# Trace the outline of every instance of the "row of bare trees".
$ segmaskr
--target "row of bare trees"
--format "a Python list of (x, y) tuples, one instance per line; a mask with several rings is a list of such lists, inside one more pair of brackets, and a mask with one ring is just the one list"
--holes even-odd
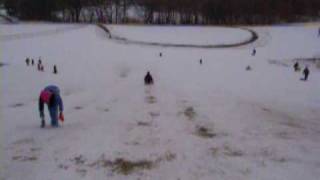
[(0, 3), (2, 3), (9, 14), (25, 20), (59, 20), (71, 22), (91, 22), (95, 21), (115, 23), (125, 23), (128, 16), (126, 16), (128, 7), (132, 4), (133, 0), (0, 0)]
[(81, 22), (79, 21), (86, 22), (92, 22), (115, 23), (126, 23), (127, 21), (127, 9), (130, 5), (132, 1), (133, 0), (76, 0), (77, 2), (76, 4), (72, 4), (74, 8), (77, 4), (77, 11), (72, 11), (72, 8), (69, 6), (64, 6), (64, 8), (60, 9), (61, 10), (57, 12), (62, 12), (62, 21)]
[[(265, 24), (283, 22), (298, 21), (307, 20), (319, 17), (320, 9), (320, 0), (1, 0), (10, 14), (18, 17), (22, 19), (51, 20), (57, 20), (71, 22), (95, 22), (97, 21), (107, 23), (124, 23), (137, 21), (148, 24)], [(131, 18), (133, 13), (136, 18)]]
[(195, 0), (136, 0), (141, 6), (145, 7), (144, 23), (171, 24), (246, 24), (266, 24), (278, 22), (298, 21), (313, 18), (319, 18), (320, 12), (320, 0)]

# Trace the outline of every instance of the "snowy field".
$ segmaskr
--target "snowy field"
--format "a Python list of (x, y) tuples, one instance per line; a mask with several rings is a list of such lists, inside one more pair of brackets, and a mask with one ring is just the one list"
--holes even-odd
[[(63, 27), (71, 30), (57, 33), (50, 33), (37, 36), (0, 40), (1, 67), (1, 102), (0, 106), (1, 118), (0, 132), (1, 142), (0, 180), (51, 180), (98, 179), (123, 180), (127, 179), (174, 180), (299, 180), (303, 179), (318, 180), (320, 176), (320, 72), (313, 62), (301, 61), (300, 66), (309, 65), (311, 73), (308, 81), (301, 81), (302, 74), (293, 71), (294, 58), (311, 58), (320, 54), (320, 40), (317, 36), (317, 28), (319, 24), (305, 26), (301, 24), (287, 26), (265, 27), (249, 27), (257, 32), (259, 36), (258, 41), (244, 47), (220, 49), (165, 48), (123, 44), (109, 39), (101, 29), (92, 25), (65, 25), (37, 24), (33, 26), (21, 24), (17, 25), (0, 25), (1, 36), (28, 32), (33, 34)], [(208, 27), (190, 27), (168, 28), (119, 26), (111, 26), (113, 32), (129, 37), (150, 41), (199, 43), (239, 41), (246, 37), (246, 32), (237, 29)], [(65, 121), (61, 128), (56, 129), (48, 127), (41, 130), (38, 108), (38, 97), (41, 90), (50, 83), (60, 86), (65, 106)], [(41, 56), (45, 67), (45, 72), (38, 72), (35, 67), (27, 67), (24, 60), (27, 56), (36, 60)], [(144, 87), (143, 78), (148, 69), (154, 77), (155, 85), (151, 87)], [(58, 75), (51, 74), (54, 63), (58, 68)], [(256, 56), (250, 56), (254, 46), (257, 50)], [(252, 67), (252, 71), (245, 71), (248, 64)], [(174, 33), (178, 29), (182, 31), (177, 37)], [(203, 65), (199, 64), (199, 58), (203, 58)], [(46, 120), (49, 125), (48, 113), (46, 111)], [(159, 57), (161, 51), (163, 56)]]
[(43, 36), (47, 36), (65, 32), (73, 30), (76, 28), (80, 28), (82, 26), (73, 26), (61, 24), (45, 24), (47, 25), (40, 24), (30, 23), (27, 23), (23, 24), (15, 24), (13, 29), (11, 25), (1, 25), (0, 34), (0, 41), (7, 41), (21, 39), (31, 38)]
[(236, 43), (240, 42), (245, 41), (251, 37), (250, 32), (233, 28), (215, 27), (194, 27), (174, 26), (165, 26), (161, 27), (157, 26), (126, 26), (112, 25), (108, 26), (110, 30), (113, 35), (125, 38), (133, 41), (137, 41), (159, 43), (182, 44), (205, 45), (225, 44)]

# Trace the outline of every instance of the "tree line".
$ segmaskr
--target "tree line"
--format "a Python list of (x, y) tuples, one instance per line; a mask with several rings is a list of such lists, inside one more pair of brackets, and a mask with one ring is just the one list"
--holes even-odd
[[(43, 20), (73, 22), (92, 22), (115, 23), (124, 23), (137, 21), (148, 24), (266, 24), (283, 22), (300, 21), (309, 20), (313, 18), (319, 18), (320, 12), (320, 0), (1, 0), (9, 14), (25, 20)], [(134, 19), (128, 16), (129, 12), (137, 14), (140, 18)]]

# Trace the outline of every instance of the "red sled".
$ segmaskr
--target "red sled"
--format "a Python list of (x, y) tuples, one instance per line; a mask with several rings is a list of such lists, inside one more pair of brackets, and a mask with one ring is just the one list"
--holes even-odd
[(60, 113), (59, 118), (60, 121), (63, 122), (64, 122), (64, 117), (63, 113)]

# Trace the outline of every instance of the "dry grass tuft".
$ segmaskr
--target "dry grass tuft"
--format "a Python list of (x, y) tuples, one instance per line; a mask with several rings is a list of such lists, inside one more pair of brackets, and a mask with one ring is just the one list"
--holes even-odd
[(212, 138), (216, 136), (217, 136), (217, 134), (213, 132), (211, 131), (213, 130), (207, 129), (209, 128), (199, 126), (198, 128), (197, 126), (196, 135), (197, 135), (204, 138)]
[(39, 159), (35, 156), (15, 156), (11, 158), (13, 159), (11, 160), (24, 162), (29, 161), (35, 161)]
[(190, 120), (193, 120), (196, 116), (197, 115), (193, 107), (189, 106), (191, 107), (187, 107), (184, 111), (184, 115)]
[(122, 158), (119, 158), (114, 161), (110, 161), (105, 165), (112, 167), (112, 171), (116, 172), (120, 174), (127, 175), (132, 173), (135, 171), (145, 169), (150, 169), (154, 166), (153, 162), (145, 160), (135, 161), (126, 160)]
[(146, 98), (146, 102), (150, 104), (153, 104), (157, 102), (156, 97), (152, 96), (147, 96)]
[(150, 126), (152, 124), (149, 122), (142, 122), (140, 121), (136, 124), (139, 126)]

